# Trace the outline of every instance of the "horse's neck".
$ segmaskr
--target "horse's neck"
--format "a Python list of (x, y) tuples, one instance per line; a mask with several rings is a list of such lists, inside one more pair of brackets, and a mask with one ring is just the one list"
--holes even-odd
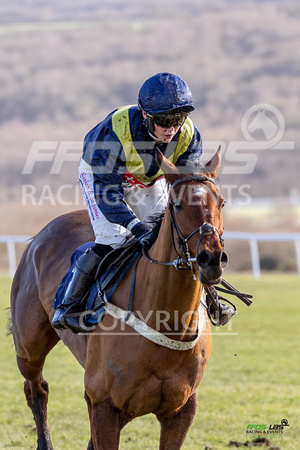
[[(146, 268), (147, 273), (145, 281), (148, 285), (145, 289), (145, 299), (150, 309), (157, 311), (164, 311), (172, 317), (175, 311), (181, 317), (185, 315), (189, 312), (191, 321), (194, 320), (193, 313), (197, 311), (199, 307), (202, 286), (198, 279), (193, 281), (193, 273), (189, 270), (177, 270), (172, 266), (167, 266), (156, 264), (151, 265), (147, 262)], [(150, 257), (157, 261), (170, 262), (176, 260), (178, 255), (173, 245), (169, 211), (166, 211), (157, 240), (149, 252)]]

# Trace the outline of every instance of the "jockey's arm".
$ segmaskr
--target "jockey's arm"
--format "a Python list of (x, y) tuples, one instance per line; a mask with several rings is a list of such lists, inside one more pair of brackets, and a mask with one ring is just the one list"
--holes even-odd
[(122, 183), (124, 182), (123, 175), (126, 170), (126, 164), (122, 157), (122, 149), (119, 141), (113, 132), (108, 127), (99, 125), (89, 132), (85, 139), (84, 148), (84, 159), (90, 164), (93, 171), (95, 200), (100, 210), (108, 221), (116, 224), (121, 225), (130, 230), (132, 226), (140, 222), (124, 200), (124, 195)]
[(123, 178), (122, 174), (113, 173), (108, 175), (103, 174), (101, 175), (94, 174), (94, 189), (95, 199), (100, 210), (108, 221), (114, 223), (121, 225), (126, 228), (131, 229), (133, 225), (140, 222), (132, 211), (125, 202), (123, 188), (122, 184)]

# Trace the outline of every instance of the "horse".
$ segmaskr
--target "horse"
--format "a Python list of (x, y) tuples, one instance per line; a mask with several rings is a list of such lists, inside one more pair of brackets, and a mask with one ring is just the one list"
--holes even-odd
[[(38, 449), (43, 450), (53, 449), (47, 418), (48, 384), (43, 375), (43, 368), (47, 354), (61, 339), (85, 370), (84, 385), (91, 432), (88, 449), (118, 449), (121, 430), (128, 422), (139, 416), (153, 413), (161, 424), (160, 450), (176, 450), (181, 448), (195, 417), (197, 409), (197, 389), (206, 369), (211, 351), (211, 331), (206, 309), (201, 300), (202, 286), (212, 286), (220, 281), (227, 259), (221, 236), (223, 231), (222, 209), (224, 200), (215, 183), (220, 163), (219, 149), (212, 158), (197, 174), (179, 173), (178, 169), (161, 154), (157, 159), (169, 187), (169, 203), (163, 216), (157, 238), (149, 251), (130, 267), (111, 298), (111, 304), (126, 311), (134, 275), (135, 281), (131, 314), (147, 319), (144, 324), (174, 346), (155, 342), (132, 330), (130, 326), (114, 319), (110, 314), (106, 314), (89, 334), (75, 334), (68, 330), (54, 330), (51, 325), (54, 297), (60, 282), (68, 268), (71, 253), (79, 246), (94, 238), (87, 212), (83, 209), (59, 216), (46, 225), (31, 241), (25, 250), (14, 276), (11, 293), (11, 309), (12, 329), (18, 367), (24, 379), (24, 392), (36, 424)], [(157, 311), (164, 311), (164, 320), (157, 321)]]

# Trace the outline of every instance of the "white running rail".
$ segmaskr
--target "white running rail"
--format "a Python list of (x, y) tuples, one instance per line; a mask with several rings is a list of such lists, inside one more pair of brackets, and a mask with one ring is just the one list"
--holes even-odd
[[(299, 278), (300, 276), (300, 233), (265, 233), (243, 232), (233, 232), (224, 232), (223, 239), (230, 240), (249, 241), (253, 275), (255, 279), (259, 279), (261, 275), (259, 255), (258, 242), (263, 241), (271, 241), (275, 242), (277, 241), (294, 242)], [(32, 236), (2, 235), (0, 235), (0, 244), (6, 244), (8, 257), (9, 273), (11, 277), (14, 275), (17, 265), (15, 244), (27, 244)]]

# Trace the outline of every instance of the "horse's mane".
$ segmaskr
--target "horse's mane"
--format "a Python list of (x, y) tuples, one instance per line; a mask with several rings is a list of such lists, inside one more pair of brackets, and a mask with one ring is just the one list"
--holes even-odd
[(157, 239), (165, 213), (166, 210), (164, 210), (164, 211), (160, 213), (154, 214), (147, 219), (147, 225), (152, 229), (153, 241), (153, 243)]

